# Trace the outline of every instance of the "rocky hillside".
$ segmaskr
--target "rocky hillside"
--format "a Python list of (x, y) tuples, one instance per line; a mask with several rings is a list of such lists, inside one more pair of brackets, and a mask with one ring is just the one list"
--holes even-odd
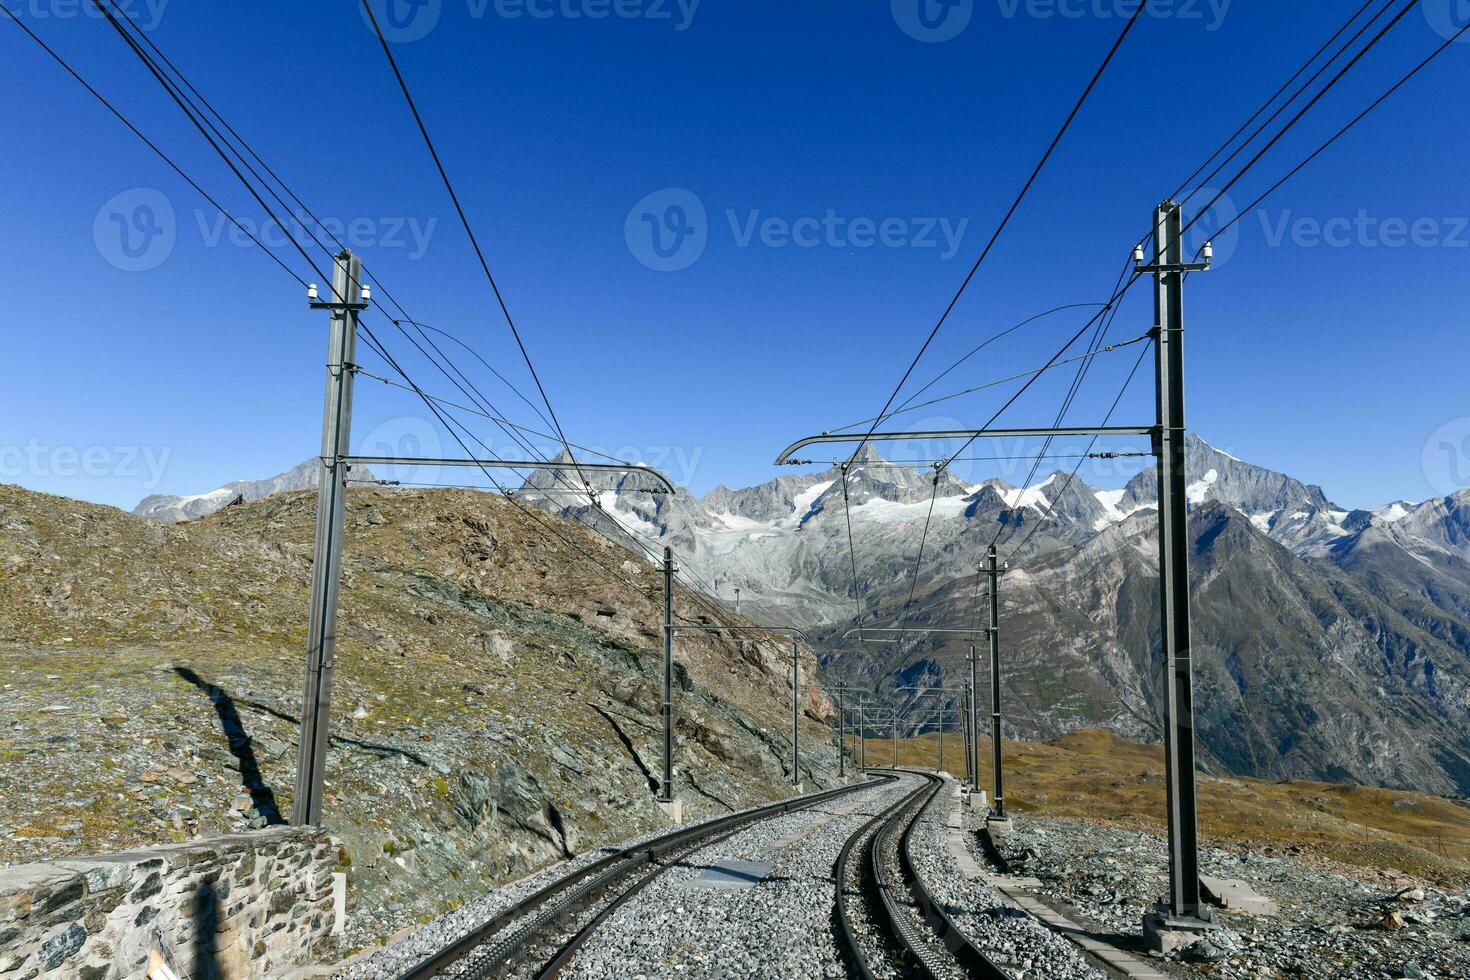
[[(349, 878), (349, 947), (368, 943), (461, 901), (485, 887), (595, 845), (659, 826), (657, 718), (661, 577), (634, 555), (574, 524), (481, 492), (371, 489), (350, 492), (326, 816)], [(167, 524), (6, 486), (0, 494), (0, 861), (11, 863), (209, 835), (276, 822), (290, 814), (315, 498), (310, 493), (287, 493), (182, 524)], [(780, 637), (727, 641), (688, 635), (679, 643), (677, 790), (697, 813), (717, 812), (784, 793), (789, 753), (789, 645)], [(825, 783), (829, 704), (805, 698), (804, 779)], [(683, 618), (710, 622), (715, 607), (681, 589), (675, 608)], [(816, 665), (803, 650), (803, 681)]]

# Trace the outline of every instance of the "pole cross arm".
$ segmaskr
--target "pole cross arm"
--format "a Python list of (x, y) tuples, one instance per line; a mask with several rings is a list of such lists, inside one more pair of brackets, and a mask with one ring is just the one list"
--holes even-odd
[[(848, 639), (860, 633), (894, 632), (908, 634), (956, 634), (973, 635), (984, 632), (984, 628), (971, 629), (907, 628), (889, 627), (889, 628), (869, 626), (851, 629), (843, 635), (842, 639)], [(898, 642), (891, 639), (875, 639), (867, 642)]]
[[(424, 458), (377, 456), (348, 456), (341, 459), (350, 466), (382, 466), (403, 465), (465, 467), (484, 468), (578, 470), (582, 471), (647, 475), (662, 485), (666, 493), (677, 494), (677, 486), (664, 475), (650, 467), (639, 465), (558, 462), (492, 459), (488, 460), (448, 458)], [(635, 488), (630, 488), (627, 492), (640, 492)]]
[[(920, 440), (1041, 437), (1052, 436), (1139, 436), (1154, 435), (1156, 426), (1100, 426), (1096, 427), (1072, 427), (952, 430), (893, 432), (876, 432), (866, 436), (868, 442)], [(795, 453), (811, 445), (864, 441), (863, 435), (853, 433), (841, 434), (823, 433), (801, 439), (784, 449), (775, 460), (775, 465), (797, 465), (807, 461), (792, 459)]]
[(684, 624), (677, 624), (673, 626), (675, 632), (690, 631), (714, 633), (727, 632), (769, 632), (790, 635), (806, 642), (806, 637), (803, 631), (794, 627), (766, 626), (731, 626)]

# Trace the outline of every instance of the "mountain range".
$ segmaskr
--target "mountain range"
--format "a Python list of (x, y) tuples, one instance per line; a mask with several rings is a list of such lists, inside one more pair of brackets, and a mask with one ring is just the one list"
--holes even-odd
[[(172, 523), (199, 518), (236, 503), (251, 503), (280, 493), (316, 488), (318, 481), (319, 460), (312, 458), (279, 475), (265, 480), (231, 482), (206, 493), (185, 496), (167, 495), (151, 495), (142, 500), (133, 510), (133, 514), (165, 522)], [(361, 475), (364, 480), (372, 480), (372, 474), (364, 468)]]
[[(887, 688), (958, 685), (966, 675), (969, 638), (913, 637), (902, 643), (862, 643), (844, 635), (862, 626), (974, 627), (978, 565), (992, 540), (1010, 561), (1000, 584), (1007, 736), (1043, 738), (1098, 724), (1137, 739), (1158, 739), (1162, 673), (1157, 608), (1156, 477), (1146, 468), (1120, 489), (1098, 489), (1059, 471), (1021, 488), (998, 479), (975, 483), (887, 462), (868, 446), (843, 480), (841, 470), (787, 475), (747, 489), (716, 488), (701, 498), (648, 494), (637, 473), (610, 484), (584, 505), (559, 494), (524, 498), (592, 525), (647, 555), (671, 544), (687, 582), (728, 603), (739, 589), (741, 611), (763, 621), (800, 626), (819, 643), (828, 677)], [(1198, 736), (1203, 763), (1216, 771), (1268, 777), (1349, 780), (1456, 795), (1470, 793), (1470, 491), (1418, 503), (1398, 501), (1371, 512), (1334, 505), (1321, 488), (1233, 457), (1192, 436), (1187, 441)], [(956, 706), (948, 695), (908, 695), (904, 727), (912, 732), (932, 724), (928, 705)], [(525, 482), (528, 491), (552, 487), (551, 471), (539, 471)]]

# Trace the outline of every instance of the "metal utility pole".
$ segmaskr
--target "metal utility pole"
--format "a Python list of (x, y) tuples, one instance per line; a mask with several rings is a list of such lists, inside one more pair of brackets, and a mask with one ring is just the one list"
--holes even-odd
[(891, 733), (892, 739), (892, 766), (896, 769), (898, 762), (898, 711), (896, 707), (891, 711), (892, 721)]
[[(975, 788), (976, 783), (972, 766), (971, 737), (971, 728), (973, 688), (968, 686), (962, 694), (963, 700), (962, 737), (966, 782)], [(970, 657), (973, 661), (973, 646)]]
[(969, 692), (967, 700), (967, 765), (969, 769), (971, 785), (974, 790), (979, 791), (979, 775), (980, 771), (978, 741), (978, 657), (974, 643), (969, 645)]
[(941, 706), (940, 711), (939, 738), (938, 763), (938, 771), (944, 771), (944, 749), (945, 727), (946, 716), (945, 709)]
[(1164, 201), (1155, 212), (1155, 265), (1145, 266), (1135, 251), (1137, 273), (1153, 272), (1155, 283), (1157, 428), (1154, 438), (1158, 467), (1160, 578), (1164, 668), (1166, 777), (1170, 858), (1170, 911), (1173, 917), (1196, 919), (1203, 917), (1199, 876), (1194, 730), (1192, 705), (1191, 627), (1189, 606), (1184, 388), (1183, 383), (1183, 279), (1187, 272), (1208, 270), (1211, 248), (1204, 249), (1205, 263), (1184, 263), (1181, 208), (1173, 201)]
[[(293, 821), (297, 826), (320, 825), (322, 818), (336, 635), (337, 601), (340, 583), (347, 468), (344, 460), (349, 450), (358, 313), (367, 307), (362, 295), (360, 259), (346, 249), (335, 257), (331, 302), (312, 301), (311, 308), (331, 311), (331, 323), (327, 364), (322, 448), (318, 473), (318, 497), (312, 573), (300, 743), (298, 749)], [(316, 286), (311, 287), (308, 296), (315, 300)]]
[(664, 551), (663, 573), (664, 583), (664, 650), (662, 716), (663, 730), (663, 769), (660, 802), (673, 803), (673, 690), (674, 656), (673, 588), (675, 569), (672, 548), (665, 546)]
[(791, 659), (792, 708), (791, 716), (792, 730), (792, 786), (800, 786), (799, 763), (799, 707), (798, 703), (800, 687), (798, 669), (798, 641), (794, 636), (792, 640)]
[(992, 723), (991, 727), (994, 789), (994, 797), (991, 816), (997, 820), (1006, 820), (1004, 804), (1002, 768), (1002, 740), (1001, 687), (999, 639), (998, 559), (996, 546), (992, 543), (987, 552), (987, 571), (989, 590), (989, 637), (991, 684)]
[(845, 779), (845, 717), (841, 692), (837, 694), (837, 704), (839, 724), (838, 740), (839, 758), (839, 779)]
[(867, 769), (866, 760), (866, 725), (865, 710), (866, 706), (865, 702), (859, 701), (859, 769)]

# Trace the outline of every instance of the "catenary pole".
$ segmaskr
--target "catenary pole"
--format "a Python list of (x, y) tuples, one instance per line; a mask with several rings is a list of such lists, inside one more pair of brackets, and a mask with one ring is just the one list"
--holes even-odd
[(967, 760), (972, 788), (979, 791), (980, 769), (978, 742), (978, 658), (975, 644), (969, 645), (969, 692), (967, 714), (968, 737)]
[(662, 715), (663, 743), (661, 802), (673, 802), (673, 691), (674, 655), (673, 586), (675, 570), (672, 547), (665, 547), (663, 556), (664, 604), (664, 649)]
[(318, 470), (318, 497), (312, 571), (302, 717), (292, 822), (298, 826), (319, 825), (322, 821), (336, 635), (337, 601), (340, 584), (347, 469), (344, 460), (350, 445), (353, 385), (358, 313), (367, 306), (362, 300), (361, 260), (346, 249), (334, 258), (332, 300), (312, 303), (312, 308), (331, 312), (321, 455)]
[(1203, 266), (1184, 264), (1180, 206), (1167, 200), (1156, 209), (1154, 241), (1156, 252), (1155, 266), (1138, 269), (1153, 272), (1155, 289), (1157, 430), (1155, 437), (1158, 468), (1160, 583), (1163, 639), (1166, 779), (1170, 857), (1170, 911), (1174, 917), (1202, 918), (1199, 875), (1189, 596), (1183, 359), (1183, 281), (1186, 273), (1208, 268), (1209, 251)]
[(792, 708), (791, 712), (792, 734), (792, 772), (791, 779), (793, 787), (800, 785), (799, 764), (799, 688), (798, 641), (794, 636), (792, 640), (791, 660)]
[(899, 718), (897, 706), (891, 709), (892, 726), (891, 730), (892, 746), (892, 766), (896, 769), (898, 762), (898, 720)]
[(845, 716), (842, 695), (839, 691), (837, 695), (838, 721), (839, 719), (838, 736), (839, 762), (839, 779), (845, 779), (846, 748), (845, 743)]
[(973, 691), (971, 687), (967, 686), (963, 693), (962, 742), (966, 782), (975, 789), (975, 781), (972, 766), (970, 722)]
[(994, 795), (992, 814), (996, 820), (1006, 820), (1003, 789), (1001, 684), (999, 638), (998, 559), (996, 546), (992, 544), (987, 551), (987, 572), (989, 588), (989, 633), (992, 721), (991, 727)]

